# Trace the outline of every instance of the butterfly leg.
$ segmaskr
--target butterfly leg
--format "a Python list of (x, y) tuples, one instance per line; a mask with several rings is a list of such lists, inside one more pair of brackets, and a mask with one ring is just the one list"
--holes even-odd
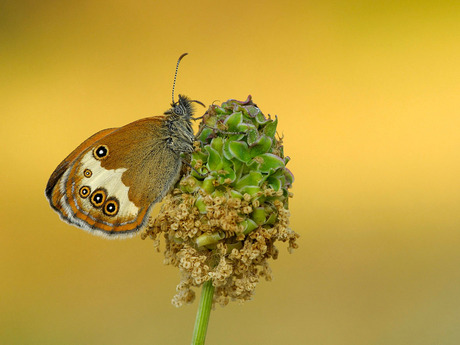
[[(204, 124), (204, 126), (211, 129), (219, 132), (226, 135), (238, 135), (245, 134), (245, 132), (231, 132), (220, 129), (216, 127), (212, 127), (208, 125)], [(197, 134), (196, 139), (198, 136)]]
[(194, 171), (201, 177), (204, 178), (208, 176), (208, 174), (203, 174), (201, 173), (187, 161), (186, 160), (182, 160), (183, 163), (188, 166)]

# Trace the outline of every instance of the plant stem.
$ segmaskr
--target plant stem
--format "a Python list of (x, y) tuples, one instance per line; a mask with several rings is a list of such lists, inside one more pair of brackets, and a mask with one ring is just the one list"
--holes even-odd
[(212, 280), (208, 280), (203, 284), (199, 307), (198, 307), (192, 341), (192, 345), (204, 345), (205, 343), (206, 334), (210, 315), (212, 304), (214, 292), (214, 287), (212, 284)]

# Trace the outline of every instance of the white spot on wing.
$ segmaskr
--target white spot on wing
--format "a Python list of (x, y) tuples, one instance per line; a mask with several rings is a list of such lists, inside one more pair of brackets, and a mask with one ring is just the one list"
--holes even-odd
[(94, 158), (91, 150), (81, 159), (81, 166), (78, 170), (77, 174), (83, 174), (84, 169), (90, 169), (92, 172), (92, 177), (88, 178), (83, 177), (82, 184), (90, 187), (92, 192), (98, 188), (104, 188), (107, 192), (109, 197), (115, 197), (118, 199), (120, 207), (117, 216), (124, 217), (128, 215), (138, 215), (139, 209), (134, 203), (130, 201), (128, 195), (129, 187), (123, 184), (122, 179), (122, 174), (128, 169), (124, 168), (107, 170), (101, 166), (101, 162)]

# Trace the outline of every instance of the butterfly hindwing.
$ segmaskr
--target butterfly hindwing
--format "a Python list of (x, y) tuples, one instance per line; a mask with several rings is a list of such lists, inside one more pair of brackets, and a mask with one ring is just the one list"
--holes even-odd
[[(52, 195), (53, 190), (62, 176), (68, 168), (71, 163), (86, 149), (96, 141), (117, 129), (118, 128), (109, 128), (98, 132), (90, 137), (82, 143), (70, 154), (62, 161), (54, 171), (50, 177), (45, 190), (45, 194), (47, 198), (51, 201)], [(54, 209), (54, 205), (52, 202), (51, 205)]]

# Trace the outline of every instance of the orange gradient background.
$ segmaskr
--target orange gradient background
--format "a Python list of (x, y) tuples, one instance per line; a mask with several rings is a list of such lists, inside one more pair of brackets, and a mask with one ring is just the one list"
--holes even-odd
[(140, 118), (163, 113), (169, 106), (175, 63), (180, 54), (188, 51), (179, 71), (177, 91), (207, 104), (232, 98), (245, 99), (250, 93), (263, 112), (279, 116), (279, 132), (284, 134), (285, 151), (292, 159), (288, 166), (296, 177), (291, 205), (291, 225), (301, 236), (298, 250), (291, 256), (280, 243), (280, 258), (272, 263), (274, 282), (260, 282), (253, 300), (243, 305), (234, 304), (212, 311), (207, 344), (392, 344), (460, 344), (460, 28), (460, 7), (451, 2), (326, 1), (322, 2), (292, 1), (207, 1), (195, 2), (178, 0), (149, 2), (75, 1), (3, 1), (0, 7), (0, 87), (1, 135), (0, 344), (189, 344), (198, 303), (177, 309), (170, 304), (180, 272), (162, 264), (162, 254), (156, 253), (151, 242), (136, 238), (123, 241), (101, 239), (61, 222), (45, 201), (44, 188), (51, 172), (79, 143), (100, 129), (123, 125)]

